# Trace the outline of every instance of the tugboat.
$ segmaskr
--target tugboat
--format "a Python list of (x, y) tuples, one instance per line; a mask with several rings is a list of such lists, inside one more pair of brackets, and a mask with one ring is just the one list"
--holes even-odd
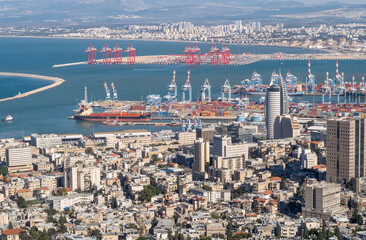
[(5, 119), (2, 119), (2, 121), (13, 121), (14, 119), (9, 113)]

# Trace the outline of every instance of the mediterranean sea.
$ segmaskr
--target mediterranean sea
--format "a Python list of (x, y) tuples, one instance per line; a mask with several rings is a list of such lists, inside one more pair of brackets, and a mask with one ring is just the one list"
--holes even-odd
[[(145, 100), (148, 94), (155, 94), (166, 95), (168, 85), (172, 78), (172, 72), (176, 69), (176, 80), (179, 91), (187, 76), (187, 70), (191, 70), (191, 81), (193, 89), (193, 99), (198, 98), (200, 87), (207, 77), (212, 85), (212, 94), (214, 98), (220, 96), (221, 86), (227, 78), (232, 85), (239, 84), (243, 80), (250, 77), (254, 70), (263, 75), (263, 83), (268, 83), (273, 69), (278, 72), (280, 67), (283, 74), (289, 70), (304, 83), (307, 72), (307, 61), (264, 61), (242, 66), (222, 66), (148, 65), (81, 65), (57, 68), (51, 68), (55, 64), (87, 61), (87, 55), (84, 51), (91, 42), (99, 50), (105, 42), (112, 48), (116, 42), (124, 49), (131, 43), (136, 49), (136, 55), (148, 55), (181, 54), (187, 43), (180, 42), (139, 41), (117, 40), (92, 40), (33, 38), (0, 38), (0, 71), (43, 75), (62, 78), (66, 81), (57, 87), (22, 98), (0, 102), (0, 118), (4, 118), (9, 112), (14, 118), (14, 122), (0, 122), (0, 138), (14, 137), (18, 138), (34, 133), (80, 133), (86, 135), (102, 131), (121, 131), (126, 129), (139, 128), (155, 131), (167, 129), (163, 127), (147, 126), (107, 126), (97, 123), (81, 122), (65, 119), (73, 114), (78, 102), (83, 98), (84, 86), (88, 87), (89, 100), (100, 100), (105, 98), (104, 82), (115, 84), (120, 100)], [(5, 81), (0, 77), (0, 98), (11, 96), (29, 89), (30, 90), (50, 84), (46, 81), (31, 79), (9, 79)], [(250, 52), (254, 54), (279, 52), (290, 53), (315, 53), (319, 50), (257, 46), (228, 45), (232, 53), (237, 54), (244, 52)], [(351, 81), (353, 74), (359, 82), (362, 75), (366, 75), (365, 61), (339, 61), (339, 71), (345, 73), (346, 81)], [(332, 78), (335, 73), (335, 61), (312, 61), (312, 72), (316, 78), (316, 82), (324, 82), (327, 70)], [(203, 53), (208, 52), (212, 44), (206, 43), (197, 43)], [(297, 101), (319, 101), (320, 97), (293, 98)], [(98, 59), (102, 54), (98, 52)], [(181, 94), (178, 90), (179, 99)], [(221, 44), (216, 45), (221, 48)]]

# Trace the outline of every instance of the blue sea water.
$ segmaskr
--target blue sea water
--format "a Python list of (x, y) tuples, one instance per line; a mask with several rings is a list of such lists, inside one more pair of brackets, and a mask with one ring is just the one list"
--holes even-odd
[(20, 93), (23, 93), (36, 89), (52, 84), (52, 81), (50, 81), (39, 79), (21, 77), (7, 76), (0, 76), (0, 99), (14, 96)]
[[(85, 122), (79, 122), (66, 119), (66, 117), (73, 115), (78, 102), (83, 98), (84, 86), (88, 87), (89, 100), (105, 99), (104, 82), (109, 84), (113, 81), (118, 91), (119, 99), (126, 100), (145, 100), (147, 95), (151, 93), (165, 95), (167, 86), (172, 78), (172, 72), (176, 69), (176, 81), (180, 90), (187, 76), (187, 70), (191, 70), (191, 81), (193, 88), (193, 98), (197, 99), (200, 87), (207, 77), (212, 85), (212, 96), (217, 98), (225, 79), (229, 79), (231, 85), (239, 84), (243, 80), (250, 77), (254, 70), (263, 75), (264, 83), (269, 83), (269, 78), (273, 70), (277, 71), (281, 67), (283, 74), (289, 70), (303, 82), (307, 73), (307, 61), (264, 61), (242, 66), (211, 66), (159, 65), (83, 65), (55, 68), (51, 65), (58, 64), (85, 61), (87, 57), (84, 51), (91, 42), (99, 50), (106, 42), (111, 48), (116, 42), (124, 49), (130, 42), (136, 49), (136, 55), (181, 54), (186, 44), (182, 42), (170, 42), (99, 40), (51, 39), (29, 38), (0, 38), (0, 71), (36, 74), (63, 78), (67, 81), (59, 86), (27, 97), (10, 101), (0, 102), (0, 119), (9, 113), (16, 119), (12, 122), (0, 122), (0, 138), (11, 137), (19, 137), (33, 133), (75, 133), (90, 134), (94, 131), (113, 131), (134, 128), (146, 128), (152, 131), (161, 130), (161, 127), (125, 126), (114, 127)], [(279, 51), (287, 53), (307, 53), (316, 52), (316, 50), (271, 47), (228, 45), (234, 54), (245, 52), (260, 53), (273, 53)], [(366, 72), (364, 68), (366, 61), (339, 61), (340, 71), (345, 72), (346, 80), (350, 82), (353, 74), (358, 81)], [(335, 73), (335, 61), (312, 61), (312, 73), (316, 76), (317, 82), (324, 82), (327, 70), (332, 77)], [(15, 89), (35, 88), (35, 82), (24, 79), (13, 87)], [(4, 83), (0, 80), (0, 99), (13, 93), (4, 90)], [(212, 44), (200, 44), (201, 52), (207, 52)], [(102, 55), (98, 53), (98, 59)]]

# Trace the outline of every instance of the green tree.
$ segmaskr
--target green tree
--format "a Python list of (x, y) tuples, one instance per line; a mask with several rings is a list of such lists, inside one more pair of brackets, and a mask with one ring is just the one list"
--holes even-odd
[(87, 147), (85, 150), (85, 153), (89, 155), (93, 154), (93, 149), (91, 147)]
[(305, 226), (303, 234), (304, 239), (309, 239), (310, 234), (308, 228)]
[(284, 177), (281, 177), (280, 188), (282, 190), (286, 189), (286, 183)]
[(7, 166), (4, 166), (0, 167), (0, 174), (3, 175), (7, 175), (8, 173), (8, 167)]
[(142, 191), (141, 191), (139, 196), (139, 200), (144, 202), (149, 201), (151, 201), (151, 198), (156, 195), (161, 194), (161, 191), (157, 188), (151, 185), (147, 185), (145, 186), (144, 186)]
[(58, 189), (56, 193), (56, 196), (66, 196), (67, 195), (67, 191), (66, 188), (61, 187), (59, 188)]
[(20, 209), (21, 208), (27, 208), (27, 205), (25, 199), (22, 197), (18, 197), (17, 202), (17, 203)]
[(346, 188), (351, 191), (356, 192), (356, 180), (355, 178), (351, 178), (349, 182), (346, 184)]
[(13, 229), (13, 225), (12, 222), (9, 222), (8, 229)]
[(92, 232), (92, 236), (96, 237), (97, 239), (98, 240), (102, 239), (102, 234), (100, 230), (98, 229), (94, 229)]
[(112, 197), (111, 204), (111, 208), (116, 209), (118, 206), (117, 199), (114, 197)]
[(363, 224), (363, 220), (362, 216), (358, 213), (358, 209), (356, 207), (353, 212), (352, 216), (350, 220), (351, 220), (351, 223), (355, 223), (361, 225)]
[(342, 236), (339, 228), (338, 225), (335, 229), (335, 236), (336, 236), (338, 240), (341, 240), (342, 238)]

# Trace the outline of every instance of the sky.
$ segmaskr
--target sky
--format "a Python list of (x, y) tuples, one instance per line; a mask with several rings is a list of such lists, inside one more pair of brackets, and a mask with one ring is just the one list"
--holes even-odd
[[(330, 2), (332, 0), (296, 0), (299, 2), (306, 4), (318, 4)], [(344, 3), (353, 4), (366, 4), (366, 0), (335, 0), (335, 1)]]

